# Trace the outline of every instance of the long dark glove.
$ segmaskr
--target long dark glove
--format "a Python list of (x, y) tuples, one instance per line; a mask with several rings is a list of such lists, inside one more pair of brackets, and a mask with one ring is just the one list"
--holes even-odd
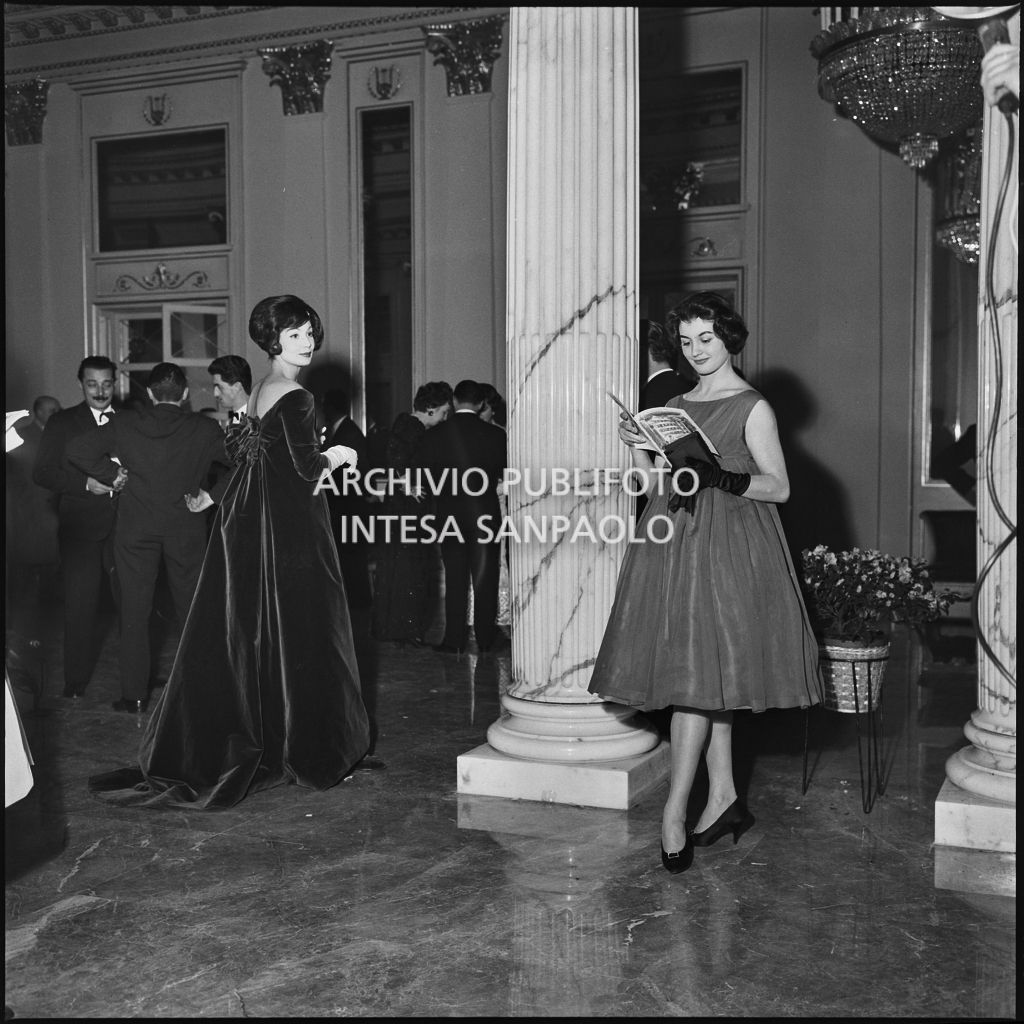
[(671, 485), (673, 489), (668, 502), (668, 510), (673, 513), (681, 509), (690, 514), (694, 511), (696, 496), (700, 488), (698, 476), (698, 484), (691, 494), (679, 494), (679, 490), (690, 491), (693, 486), (693, 478), (690, 473), (678, 471), (688, 468), (689, 463), (696, 460), (687, 456), (681, 450), (673, 451), (670, 446), (665, 452), (671, 468)]
[(699, 482), (698, 489), (718, 488), (738, 496), (744, 494), (750, 483), (752, 476), (748, 473), (741, 473), (726, 471), (716, 465), (690, 457), (685, 460), (686, 466), (696, 472)]

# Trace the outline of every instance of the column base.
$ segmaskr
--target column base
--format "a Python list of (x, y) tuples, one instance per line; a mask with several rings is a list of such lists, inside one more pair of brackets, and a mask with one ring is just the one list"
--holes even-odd
[(963, 790), (947, 779), (944, 783), (935, 804), (934, 882), (936, 888), (973, 893), (1015, 896), (1016, 832), (1016, 806), (985, 798)]
[(936, 845), (934, 849), (934, 888), (964, 893), (1016, 897), (1016, 854)]
[(935, 803), (935, 845), (1004, 853), (1016, 853), (1016, 806), (967, 792), (946, 778)]
[(457, 757), (457, 793), (462, 794), (626, 810), (669, 778), (671, 759), (669, 743), (662, 741), (652, 750), (638, 756), (614, 761), (582, 763), (558, 763), (525, 760), (499, 752), (487, 743)]

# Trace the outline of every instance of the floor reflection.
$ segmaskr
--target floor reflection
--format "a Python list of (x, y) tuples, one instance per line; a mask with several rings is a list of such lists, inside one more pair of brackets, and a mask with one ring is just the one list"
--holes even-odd
[[(967, 896), (933, 887), (933, 810), (947, 756), (966, 743), (962, 729), (974, 706), (971, 674), (930, 668), (919, 680), (896, 651), (885, 676), (886, 791), (866, 815), (861, 807), (855, 730), (847, 715), (819, 715), (812, 784), (801, 792), (804, 717), (798, 713), (736, 714), (736, 776), (758, 822), (735, 846), (727, 839), (699, 853), (690, 872), (670, 876), (659, 863), (662, 787), (625, 812), (458, 795), (456, 759), (482, 743), (512, 677), (509, 654), (442, 656), (428, 648), (369, 643), (359, 661), (375, 699), (378, 756), (388, 768), (357, 774), (326, 793), (280, 786), (221, 814), (111, 809), (88, 796), (87, 777), (138, 756), (138, 729), (109, 706), (118, 693), (116, 638), (108, 636), (94, 683), (79, 702), (61, 700), (60, 614), (45, 637), (49, 684), (38, 714), (24, 720), (36, 759), (36, 788), (6, 814), (6, 1001), (19, 1017), (628, 1017), (919, 1017), (931, 1019), (1014, 1018), (1016, 973), (1015, 901), (1007, 898)], [(15, 694), (29, 713), (40, 694), (26, 685)], [(163, 648), (160, 669), (166, 674), (173, 651)]]
[(512, 962), (508, 1013), (512, 1016), (602, 1016), (620, 986), (634, 923), (614, 912), (607, 893), (629, 868), (630, 840), (628, 821), (621, 813), (518, 801), (512, 806), (499, 798), (458, 796), (458, 828), (485, 831), (507, 853), (502, 870), (513, 894), (511, 932)]

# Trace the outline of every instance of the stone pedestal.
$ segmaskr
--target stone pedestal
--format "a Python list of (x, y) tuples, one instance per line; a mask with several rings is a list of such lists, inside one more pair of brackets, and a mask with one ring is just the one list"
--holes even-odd
[(660, 738), (642, 715), (601, 702), (586, 690), (613, 598), (617, 574), (632, 526), (632, 500), (608, 472), (624, 473), (631, 463), (617, 435), (618, 414), (608, 389), (630, 405), (637, 398), (637, 112), (636, 9), (621, 7), (514, 7), (510, 9), (509, 156), (507, 304), (509, 457), (508, 516), (516, 531), (509, 544), (512, 629), (512, 676), (500, 720), (488, 730), (488, 746), (459, 758), (458, 792), (624, 808), (641, 792), (668, 775), (667, 758), (655, 752)]
[[(1015, 893), (1016, 743), (1016, 599), (1018, 547), (1014, 534), (1017, 520), (1017, 392), (1018, 262), (1015, 248), (1018, 147), (1013, 146), (1003, 113), (988, 107), (985, 116), (982, 190), (979, 319), (978, 511), (977, 556), (979, 572), (975, 598), (978, 650), (978, 707), (963, 730), (971, 745), (956, 752), (946, 764), (947, 781), (936, 802), (935, 847), (935, 886), (973, 892)], [(1008, 159), (1012, 162), (1006, 203), (999, 212), (999, 193)], [(1019, 12), (1010, 20), (1011, 38), (1019, 44)], [(1014, 116), (1014, 132), (1019, 133), (1019, 118)]]

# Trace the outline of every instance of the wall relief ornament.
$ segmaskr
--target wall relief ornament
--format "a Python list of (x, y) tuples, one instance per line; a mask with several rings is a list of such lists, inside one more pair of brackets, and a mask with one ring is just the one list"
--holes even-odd
[(493, 66), (501, 51), (503, 26), (506, 15), (496, 15), (479, 20), (424, 26), (427, 50), (435, 56), (434, 65), (441, 64), (446, 70), (448, 96), (460, 96), (490, 92)]
[(151, 126), (160, 126), (170, 121), (171, 107), (170, 97), (166, 94), (147, 96), (143, 106), (143, 117)]
[(400, 72), (397, 66), (391, 65), (387, 67), (373, 66), (368, 79), (368, 90), (373, 97), (378, 100), (386, 100), (392, 98), (399, 92), (402, 82)]
[(272, 83), (281, 85), (284, 115), (322, 113), (324, 87), (330, 76), (333, 43), (327, 39), (286, 47), (263, 48), (258, 51), (263, 60), (263, 69)]
[(152, 274), (143, 276), (141, 280), (130, 274), (122, 274), (118, 276), (114, 285), (116, 291), (123, 292), (131, 291), (134, 286), (149, 291), (158, 290), (175, 290), (189, 284), (196, 288), (206, 287), (209, 277), (203, 270), (194, 270), (184, 276), (174, 271), (169, 270), (166, 264), (161, 262), (157, 264)]
[(38, 144), (42, 142), (43, 119), (45, 118), (49, 83), (41, 79), (34, 79), (5, 85), (5, 118), (7, 143), (11, 146)]

